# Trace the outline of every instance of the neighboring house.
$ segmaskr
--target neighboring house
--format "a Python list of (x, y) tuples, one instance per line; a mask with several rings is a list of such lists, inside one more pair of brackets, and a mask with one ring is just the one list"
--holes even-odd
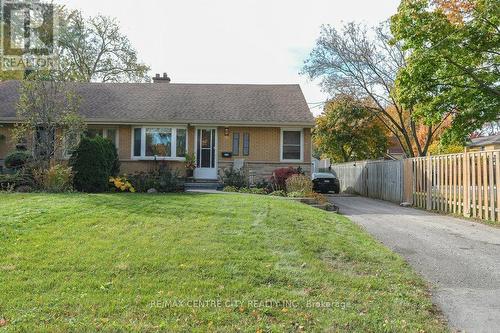
[(389, 144), (386, 155), (386, 159), (399, 160), (403, 159), (406, 155), (401, 145), (395, 136), (390, 136), (389, 140)]
[[(236, 164), (259, 178), (271, 176), (273, 170), (280, 167), (301, 167), (306, 173), (311, 171), (311, 129), (315, 124), (299, 85), (204, 84), (175, 84), (157, 77), (154, 83), (72, 83), (73, 88), (82, 99), (79, 113), (86, 119), (89, 136), (99, 135), (111, 139), (116, 145), (121, 163), (121, 173), (151, 170), (156, 160), (166, 161), (173, 168), (184, 169), (184, 160), (187, 153), (195, 154), (197, 161), (194, 176), (199, 179), (217, 179), (222, 169)], [(0, 143), (0, 161), (16, 144), (9, 139), (9, 132), (16, 120), (19, 82), (7, 81), (0, 83), (0, 134), (6, 135), (6, 140)]]
[(500, 149), (500, 135), (491, 135), (493, 136), (480, 137), (471, 139), (471, 142), (466, 146), (468, 146), (470, 151), (485, 151), (496, 150)]

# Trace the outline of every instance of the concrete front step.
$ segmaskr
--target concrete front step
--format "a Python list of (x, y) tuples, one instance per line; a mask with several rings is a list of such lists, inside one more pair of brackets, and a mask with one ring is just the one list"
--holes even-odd
[(193, 182), (185, 183), (185, 189), (186, 191), (191, 190), (217, 190), (222, 189), (223, 185), (221, 183), (217, 182), (209, 182), (206, 181), (202, 182)]

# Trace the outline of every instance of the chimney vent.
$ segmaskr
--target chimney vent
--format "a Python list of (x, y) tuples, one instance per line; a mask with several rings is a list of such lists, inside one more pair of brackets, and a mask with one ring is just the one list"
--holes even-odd
[(167, 73), (163, 73), (163, 76), (159, 76), (161, 75), (157, 73), (153, 78), (153, 82), (156, 83), (168, 83), (172, 80), (168, 77)]

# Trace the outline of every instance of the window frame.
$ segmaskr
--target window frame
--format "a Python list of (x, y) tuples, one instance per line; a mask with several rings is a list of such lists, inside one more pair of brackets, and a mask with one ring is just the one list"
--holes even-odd
[[(146, 126), (131, 126), (131, 150), (130, 154), (131, 156), (131, 160), (150, 160), (181, 161), (185, 161), (186, 157), (177, 157), (177, 129), (184, 129), (186, 132), (186, 144), (185, 151), (188, 155), (188, 148), (189, 132), (187, 126), (169, 126), (161, 125), (153, 126), (150, 125)], [(146, 156), (146, 128), (159, 129), (170, 129), (172, 137), (171, 144), (171, 156)], [(141, 129), (141, 156), (134, 156), (134, 146), (135, 142), (134, 137), (135, 129)]]
[[(115, 147), (117, 151), (118, 154), (119, 152), (119, 127), (115, 126), (103, 127), (96, 127), (90, 126), (86, 129), (95, 129), (102, 130), (103, 136), (101, 137), (106, 138), (108, 138), (108, 130), (114, 130), (116, 131), (115, 136), (115, 143), (116, 141)], [(64, 131), (62, 136), (63, 140), (62, 145), (62, 158), (66, 160), (68, 160), (72, 155), (72, 153), (68, 155), (67, 139), (68, 140), (66, 131)], [(82, 133), (77, 139), (77, 143), (78, 145), (81, 139), (81, 137)]]
[(98, 126), (89, 126), (88, 125), (87, 130), (92, 129), (98, 130), (102, 130), (102, 137), (104, 138), (108, 138), (108, 130), (114, 130), (116, 131), (115, 136), (115, 142), (116, 142), (115, 146), (118, 151), (119, 147), (119, 127), (117, 126), (108, 126), (104, 127)]
[[(68, 134), (65, 130), (62, 134), (62, 159), (67, 160), (69, 160), (71, 157), (73, 153), (73, 151), (70, 155), (68, 152)], [(77, 144), (76, 142), (77, 146), (79, 144), (81, 139), (81, 135), (76, 138)]]
[[(281, 128), (280, 133), (280, 161), (283, 162), (303, 162), (304, 158), (304, 129), (302, 128)], [(283, 156), (284, 132), (300, 132), (300, 158), (298, 159), (284, 159)]]
[(119, 127), (107, 127), (103, 128), (103, 138), (108, 138), (108, 130), (114, 130), (116, 131), (115, 136), (115, 146), (118, 151), (119, 147)]

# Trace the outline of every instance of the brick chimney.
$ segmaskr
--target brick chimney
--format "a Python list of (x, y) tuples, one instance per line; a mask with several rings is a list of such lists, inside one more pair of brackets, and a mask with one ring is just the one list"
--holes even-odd
[(163, 76), (159, 76), (161, 75), (157, 73), (153, 78), (153, 82), (156, 83), (168, 83), (172, 80), (168, 77), (167, 73), (163, 73)]

